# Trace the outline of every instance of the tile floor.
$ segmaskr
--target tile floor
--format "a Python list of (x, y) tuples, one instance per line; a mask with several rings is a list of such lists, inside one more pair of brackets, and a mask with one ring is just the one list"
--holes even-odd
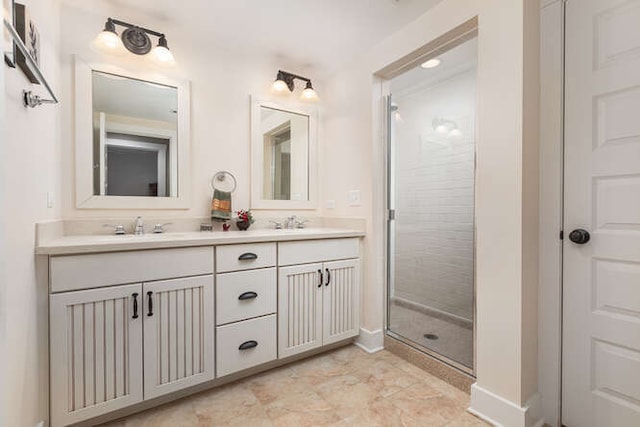
[[(425, 313), (405, 307), (399, 304), (392, 304), (390, 314), (390, 330), (399, 335), (449, 358), (468, 367), (473, 367), (473, 330), (469, 328), (431, 316)], [(437, 340), (428, 340), (423, 336), (428, 333), (439, 335)]]
[(459, 427), (488, 425), (465, 411), (470, 400), (468, 395), (385, 350), (371, 355), (351, 345), (285, 366), (180, 400), (176, 402), (107, 424), (102, 427), (132, 427), (245, 426), (249, 427), (272, 426), (385, 426), (444, 426)]

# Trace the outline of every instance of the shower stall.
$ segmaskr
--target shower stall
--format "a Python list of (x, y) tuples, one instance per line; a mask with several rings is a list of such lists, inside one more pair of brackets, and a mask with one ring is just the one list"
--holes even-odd
[(475, 288), (474, 259), (475, 249), (474, 216), (477, 37), (458, 42), (456, 46), (425, 59), (429, 60), (389, 80), (388, 119), (388, 234), (388, 269), (387, 334), (472, 375), (474, 366), (474, 326)]

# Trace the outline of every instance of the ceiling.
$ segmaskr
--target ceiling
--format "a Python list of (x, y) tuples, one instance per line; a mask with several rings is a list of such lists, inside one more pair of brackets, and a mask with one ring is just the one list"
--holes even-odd
[(215, 45), (241, 54), (269, 56), (284, 64), (294, 64), (302, 69), (313, 69), (318, 75), (330, 72), (391, 35), (442, 0), (180, 0), (61, 0), (66, 6), (81, 10), (91, 15), (102, 14), (166, 32), (170, 47), (173, 39), (193, 43), (199, 47)]
[(438, 84), (455, 76), (473, 69), (477, 67), (478, 47), (478, 38), (473, 38), (445, 52), (437, 57), (441, 61), (440, 65), (434, 68), (425, 69), (418, 65), (414, 68), (402, 74), (391, 79), (390, 84), (391, 93), (396, 96), (402, 96), (408, 93), (414, 92), (420, 88), (427, 88)]

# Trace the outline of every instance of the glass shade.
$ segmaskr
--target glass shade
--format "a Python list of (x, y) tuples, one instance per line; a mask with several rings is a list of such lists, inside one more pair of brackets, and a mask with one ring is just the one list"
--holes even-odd
[(276, 92), (283, 92), (288, 89), (287, 83), (282, 80), (279, 79), (273, 82), (272, 89)]
[(110, 31), (105, 30), (98, 34), (96, 38), (93, 43), (94, 47), (100, 51), (107, 53), (122, 53), (124, 48), (121, 40), (117, 33)]
[(317, 95), (314, 89), (312, 88), (308, 88), (304, 89), (301, 95), (301, 99), (306, 100), (313, 100), (317, 99)]
[(155, 63), (166, 66), (173, 65), (175, 62), (174, 58), (170, 50), (166, 47), (158, 45), (150, 52), (151, 58)]

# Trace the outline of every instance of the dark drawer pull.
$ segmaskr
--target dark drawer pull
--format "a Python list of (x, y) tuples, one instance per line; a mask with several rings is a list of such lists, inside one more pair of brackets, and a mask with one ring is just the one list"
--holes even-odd
[(132, 318), (135, 319), (136, 319), (139, 317), (138, 312), (138, 300), (137, 302), (138, 293), (134, 293), (132, 294), (133, 300), (133, 314)]
[(238, 349), (241, 350), (245, 350), (257, 347), (258, 346), (258, 342), (254, 340), (249, 340), (251, 341), (247, 341), (241, 344)]
[(254, 260), (258, 258), (258, 255), (254, 253), (250, 253), (250, 252), (248, 253), (244, 253), (239, 256), (238, 260), (242, 261), (247, 260)]
[(248, 300), (257, 298), (258, 294), (257, 293), (252, 291), (248, 291), (241, 294), (238, 298), (240, 300)]
[(329, 269), (327, 267), (325, 270), (327, 274), (327, 281), (325, 285), (326, 286), (328, 286), (330, 284), (331, 280), (331, 273)]
[(147, 316), (153, 316), (153, 296), (152, 298), (153, 293), (152, 291), (148, 291), (147, 293), (148, 299), (148, 311)]

